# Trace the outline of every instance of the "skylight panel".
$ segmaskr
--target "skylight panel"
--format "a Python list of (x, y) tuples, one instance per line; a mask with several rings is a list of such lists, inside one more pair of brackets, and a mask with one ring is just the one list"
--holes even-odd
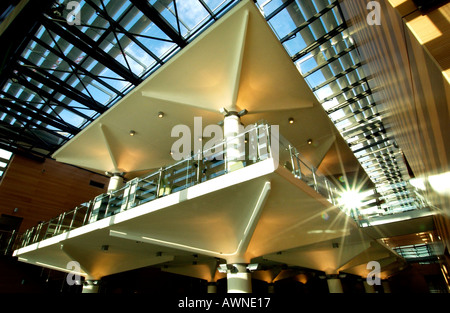
[(205, 3), (208, 7), (214, 13), (218, 12), (224, 6), (231, 1), (223, 0), (204, 0)]
[(277, 14), (271, 19), (269, 23), (272, 27), (274, 29), (275, 33), (279, 39), (283, 38), (296, 28), (296, 26), (286, 9), (283, 9), (282, 11)]

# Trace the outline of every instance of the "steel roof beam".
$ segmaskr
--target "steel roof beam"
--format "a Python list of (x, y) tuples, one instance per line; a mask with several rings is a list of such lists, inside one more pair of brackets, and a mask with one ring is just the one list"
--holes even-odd
[[(31, 83), (26, 79), (20, 76), (17, 77), (19, 84), (28, 89), (36, 94), (41, 98), (44, 100), (46, 105), (50, 106), (54, 105), (58, 107), (61, 107), (89, 121), (93, 121), (93, 118), (83, 113), (76, 110), (68, 105), (65, 104), (60, 101), (55, 99), (53, 94), (51, 94), (35, 85)], [(51, 102), (55, 103), (53, 104), (49, 103)]]
[(80, 130), (72, 125), (61, 122), (49, 117), (48, 115), (43, 112), (38, 113), (31, 110), (27, 108), (7, 100), (0, 98), (0, 103), (2, 107), (9, 107), (10, 109), (25, 115), (31, 118), (36, 121), (40, 121), (46, 124), (54, 127), (62, 131), (67, 132), (73, 135), (77, 134)]
[[(33, 70), (27, 66), (22, 66), (19, 68), (19, 72), (24, 75), (29, 77), (34, 80), (59, 93), (64, 95), (69, 98), (78, 102), (95, 111), (99, 113), (106, 112), (107, 108), (96, 101), (86, 96), (76, 89), (55, 77), (51, 74), (40, 68), (33, 65)], [(29, 60), (21, 59), (24, 63), (29, 64)]]
[(120, 96), (125, 96), (120, 91), (103, 80), (98, 77), (98, 76), (93, 74), (75, 62), (71, 60), (65, 55), (56, 49), (55, 49), (40, 39), (38, 38), (33, 38), (33, 40), (51, 53), (55, 55), (60, 58), (67, 63), (74, 69), (74, 73), (71, 74), (75, 75), (77, 73), (83, 75), (85, 75), (92, 79), (96, 81), (108, 89)]
[(150, 5), (148, 1), (144, 0), (130, 0), (137, 9), (138, 9), (147, 17), (159, 28), (175, 43), (181, 48), (183, 48), (187, 45), (187, 41), (170, 25), (152, 5)]
[(62, 38), (101, 63), (106, 67), (110, 69), (117, 74), (131, 83), (136, 86), (139, 85), (142, 80), (110, 55), (98, 47), (98, 44), (88, 36), (74, 26), (66, 25), (62, 26), (62, 25), (45, 17), (41, 17), (42, 23), (46, 28), (48, 30), (50, 30)]

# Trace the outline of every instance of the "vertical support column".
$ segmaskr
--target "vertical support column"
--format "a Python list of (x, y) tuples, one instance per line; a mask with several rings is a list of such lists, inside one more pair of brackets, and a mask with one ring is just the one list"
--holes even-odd
[(207, 287), (207, 293), (217, 293), (217, 283), (215, 282), (208, 282)]
[(124, 180), (122, 174), (118, 173), (114, 173), (112, 177), (110, 179), (107, 192), (109, 193), (119, 189), (124, 186)]
[(240, 122), (240, 117), (233, 112), (229, 112), (224, 119), (224, 138), (226, 142), (226, 170), (229, 172), (237, 169), (241, 167), (242, 163), (242, 154), (244, 146), (244, 136), (235, 138), (242, 130), (242, 126)]
[(98, 293), (99, 287), (99, 281), (95, 280), (86, 280), (85, 282), (84, 280), (83, 286), (82, 293)]
[(233, 264), (231, 268), (227, 270), (227, 289), (228, 293), (252, 293), (251, 274), (247, 270), (247, 264)]
[(336, 273), (333, 275), (327, 275), (327, 282), (329, 290), (329, 293), (343, 293), (343, 289), (341, 281)]
[(375, 293), (375, 289), (374, 285), (370, 285), (366, 282), (368, 281), (364, 281), (363, 283), (364, 285), (365, 293)]
[(391, 291), (390, 286), (388, 281), (384, 280), (383, 282), (382, 280), (382, 285), (384, 293), (391, 293)]

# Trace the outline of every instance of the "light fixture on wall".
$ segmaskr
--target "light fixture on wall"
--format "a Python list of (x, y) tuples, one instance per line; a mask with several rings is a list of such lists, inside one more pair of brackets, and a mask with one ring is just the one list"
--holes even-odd
[(312, 139), (308, 139), (307, 142), (308, 145), (311, 145), (313, 141)]
[(159, 113), (158, 111), (158, 116), (159, 118), (163, 118), (164, 117), (164, 113), (160, 111)]
[(292, 117), (288, 119), (289, 124), (293, 124), (294, 123), (294, 119)]
[(133, 136), (137, 133), (133, 130), (130, 130), (129, 135), (131, 136)]

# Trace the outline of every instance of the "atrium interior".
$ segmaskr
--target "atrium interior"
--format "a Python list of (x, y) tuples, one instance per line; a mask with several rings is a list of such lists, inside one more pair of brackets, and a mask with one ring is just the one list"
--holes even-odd
[(1, 70), (0, 75), (0, 229), (0, 292), (35, 293), (274, 293), (292, 294), (363, 293), (450, 293), (450, 144), (450, 3), (446, 1), (392, 0), (79, 0), (7, 0), (0, 5)]

